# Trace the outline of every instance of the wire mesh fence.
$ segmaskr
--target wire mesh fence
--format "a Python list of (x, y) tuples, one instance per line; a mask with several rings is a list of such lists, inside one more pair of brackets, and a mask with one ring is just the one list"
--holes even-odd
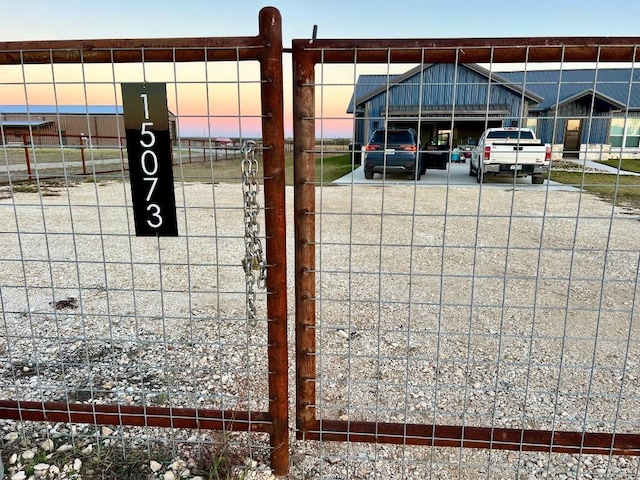
[[(3, 418), (57, 422), (64, 434), (45, 433), (58, 444), (86, 447), (86, 440), (105, 435), (98, 425), (109, 425), (107, 442), (151, 450), (160, 445), (173, 455), (197, 450), (244, 467), (246, 457), (269, 464), (280, 473), (287, 468), (286, 296), (282, 292), (285, 267), (284, 250), (272, 242), (284, 228), (284, 219), (276, 216), (284, 195), (281, 41), (279, 13), (272, 9), (262, 10), (260, 37), (193, 40), (110, 42), (5, 45), (0, 53), (3, 100), (8, 98), (23, 110), (7, 115), (19, 107), (3, 106), (1, 123), (0, 245), (2, 325), (0, 329), (0, 404)], [(178, 237), (136, 236), (128, 162), (125, 138), (121, 84), (166, 84)], [(242, 264), (247, 254), (247, 207), (253, 218), (252, 241), (264, 245), (267, 281), (258, 287), (253, 298), (255, 321), (248, 322), (247, 273)], [(261, 139), (251, 154), (261, 171), (249, 180), (242, 169), (240, 145), (248, 139)], [(142, 145), (155, 138), (147, 123)], [(246, 182), (255, 185), (252, 199), (243, 191)], [(67, 427), (78, 422), (90, 424), (88, 428)], [(149, 175), (157, 171), (146, 164), (142, 166)], [(21, 436), (31, 436), (26, 422)]]
[[(33, 181), (36, 176), (41, 180), (53, 181), (70, 175), (87, 177), (96, 175), (115, 174), (122, 170), (128, 172), (129, 157), (126, 146), (126, 137), (93, 136), (90, 141), (99, 143), (88, 145), (88, 137), (81, 135), (66, 135), (64, 139), (55, 134), (41, 134), (33, 133), (27, 134), (6, 134), (4, 152), (7, 172), (11, 172), (11, 181)], [(187, 175), (194, 164), (204, 164), (234, 161), (240, 161), (240, 139), (223, 144), (204, 138), (180, 138), (172, 142), (172, 165), (187, 167)], [(12, 137), (17, 138), (16, 142), (11, 141)], [(262, 151), (261, 146), (257, 153)], [(219, 165), (218, 170), (223, 166)]]
[[(639, 85), (636, 42), (512, 39), (500, 41), (294, 41), (296, 170), (297, 438), (317, 440), (319, 461), (307, 460), (321, 478), (637, 478), (639, 386), (634, 371), (639, 359), (637, 329), (639, 177), (637, 123)], [(313, 161), (326, 162), (326, 149), (311, 142), (345, 126), (355, 132), (352, 152), (353, 172), (330, 185), (313, 169)], [(488, 128), (506, 128), (509, 158), (493, 156), (500, 142), (490, 143), (482, 134)], [(526, 128), (541, 140), (526, 142), (517, 134)], [(535, 160), (526, 155), (535, 142), (541, 153)]]
[[(269, 458), (276, 474), (285, 475), (292, 450), (291, 478), (639, 478), (637, 292), (640, 261), (638, 238), (639, 85), (637, 39), (529, 39), (418, 41), (294, 41), (294, 205), (284, 203), (284, 151), (282, 55), (279, 18), (272, 8), (261, 12), (261, 34), (255, 38), (36, 44), (4, 44), (0, 50), (1, 90), (15, 105), (2, 105), (0, 189), (1, 418), (15, 420), (18, 429), (2, 424), (4, 445), (44, 435), (43, 450), (60, 449), (118, 446), (129, 465), (134, 449), (209, 462), (227, 458), (243, 471)], [(136, 237), (120, 87), (124, 83), (166, 83), (178, 237)], [(285, 214), (292, 208), (296, 263), (287, 283), (296, 300), (296, 343), (288, 346), (296, 361), (296, 443), (288, 441), (287, 295)], [(242, 170), (244, 140), (255, 140), (261, 190), (256, 191)], [(491, 144), (481, 135), (487, 128), (526, 129), (540, 140), (527, 141), (520, 133)], [(350, 173), (335, 180), (334, 160), (348, 152)], [(266, 290), (247, 283), (263, 265), (266, 269)], [(500, 142), (510, 147), (511, 160), (491, 160)], [(263, 244), (267, 253), (265, 262), (252, 256)], [(396, 132), (406, 137), (394, 145)]]

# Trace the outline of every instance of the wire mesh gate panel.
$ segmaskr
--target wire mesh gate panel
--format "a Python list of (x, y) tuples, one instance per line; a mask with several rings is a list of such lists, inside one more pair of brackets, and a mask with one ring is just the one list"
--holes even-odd
[[(394, 41), (300, 40), (293, 43), (295, 151), (297, 438), (318, 441), (308, 465), (321, 478), (638, 478), (640, 393), (636, 371), (640, 357), (638, 339), (639, 195), (637, 115), (639, 94), (637, 39), (535, 39)], [(485, 129), (494, 127), (531, 128), (541, 139), (542, 157), (525, 166), (526, 141), (511, 142), (511, 168), (491, 170), (491, 156), (477, 141)], [(355, 132), (351, 150), (353, 173), (329, 183), (323, 173), (333, 160), (324, 140), (343, 130)], [(391, 135), (412, 130), (416, 139), (394, 144)], [(381, 142), (367, 144), (376, 130), (383, 130)], [(593, 162), (610, 160), (611, 166)]]
[[(286, 299), (286, 260), (284, 242), (284, 152), (281, 19), (276, 9), (261, 10), (257, 37), (0, 44), (0, 90), (3, 102), (1, 122), (0, 250), (2, 323), (0, 330), (1, 387), (0, 418), (119, 426), (109, 439), (149, 446), (170, 444), (174, 451), (214, 452), (228, 442), (245, 455), (271, 464), (277, 475), (288, 471)], [(179, 235), (175, 237), (136, 237), (134, 232), (120, 83), (166, 83)], [(242, 268), (248, 227), (266, 251), (266, 288), (256, 292), (256, 323), (248, 321), (247, 292), (252, 269)], [(262, 140), (245, 158), (260, 164), (258, 195), (252, 177), (242, 178), (240, 144), (249, 138)], [(96, 428), (72, 430), (64, 440), (80, 445)], [(246, 432), (241, 437), (211, 434), (210, 430)], [(258, 209), (243, 191), (253, 189)], [(248, 212), (253, 225), (245, 225)]]

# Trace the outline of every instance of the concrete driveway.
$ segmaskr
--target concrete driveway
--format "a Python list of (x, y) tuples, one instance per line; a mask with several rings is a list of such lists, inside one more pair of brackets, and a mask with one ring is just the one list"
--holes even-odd
[[(479, 186), (475, 177), (469, 176), (469, 167), (468, 163), (449, 163), (447, 170), (427, 169), (426, 173), (417, 183), (418, 185), (433, 186), (462, 186), (466, 187)], [(352, 172), (334, 181), (333, 183), (342, 184), (403, 185), (411, 185), (415, 182), (407, 177), (409, 175), (387, 174), (385, 178), (380, 174), (376, 174), (372, 180), (365, 179), (362, 165)], [(568, 186), (557, 182), (546, 182), (541, 185), (531, 185), (531, 177), (515, 178), (515, 187), (536, 190), (550, 189), (555, 190), (576, 190), (575, 187)], [(481, 187), (486, 188), (502, 188), (514, 186), (514, 179), (509, 177), (492, 176)]]

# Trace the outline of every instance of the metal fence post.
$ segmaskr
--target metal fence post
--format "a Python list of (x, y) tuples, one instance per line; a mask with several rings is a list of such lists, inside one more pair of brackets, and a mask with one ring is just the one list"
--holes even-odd
[(28, 135), (23, 135), (23, 140), (26, 166), (28, 178), (30, 180), (32, 180), (32, 174), (30, 158), (29, 153), (29, 139)]
[(315, 273), (315, 218), (312, 213), (315, 209), (315, 187), (313, 183), (315, 176), (314, 157), (315, 135), (314, 112), (314, 64), (301, 55), (294, 49), (293, 63), (294, 75), (294, 97), (293, 101), (294, 115), (294, 189), (295, 193), (294, 206), (296, 279), (295, 286), (296, 310), (296, 376), (297, 380), (296, 417), (298, 436), (304, 439), (304, 434), (315, 421), (315, 397), (316, 393), (315, 378), (316, 367), (315, 356)]
[(269, 356), (268, 360), (270, 403), (269, 410), (273, 423), (270, 439), (272, 448), (271, 461), (274, 473), (280, 477), (288, 473), (289, 453), (288, 416), (288, 359), (287, 326), (286, 246), (284, 145), (283, 71), (282, 64), (282, 41), (281, 14), (274, 8), (268, 7), (261, 10), (259, 16), (260, 33), (263, 37), (267, 46), (261, 55), (260, 64), (262, 82), (261, 87), (261, 94), (263, 106), (263, 117), (262, 124), (264, 145), (263, 156), (264, 171), (266, 246), (268, 265), (278, 268), (270, 268), (267, 278), (267, 300)]
[(86, 165), (85, 153), (85, 149), (83, 144), (81, 144), (80, 149), (81, 156), (82, 170), (83, 175), (85, 175), (87, 174)]

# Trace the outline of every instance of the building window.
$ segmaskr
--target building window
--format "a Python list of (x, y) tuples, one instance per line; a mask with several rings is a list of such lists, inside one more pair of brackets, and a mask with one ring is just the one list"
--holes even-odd
[(609, 140), (612, 147), (640, 147), (640, 118), (627, 118), (625, 123), (625, 118), (614, 118), (611, 122)]

